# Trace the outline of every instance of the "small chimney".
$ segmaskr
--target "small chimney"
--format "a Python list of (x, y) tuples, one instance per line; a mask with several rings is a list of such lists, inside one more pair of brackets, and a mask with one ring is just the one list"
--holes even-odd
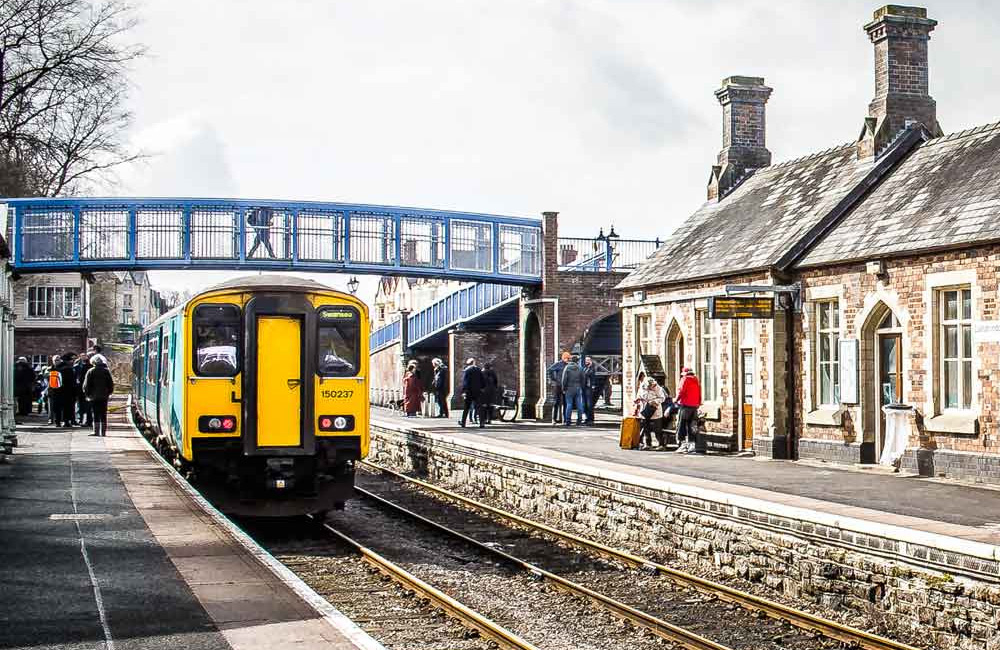
[(715, 94), (723, 108), (723, 147), (718, 156), (718, 165), (713, 166), (708, 188), (708, 200), (720, 200), (752, 170), (768, 166), (771, 162), (771, 154), (765, 145), (765, 105), (773, 89), (764, 85), (764, 79), (760, 77), (732, 76), (723, 80), (722, 86)]
[(937, 22), (927, 18), (926, 8), (895, 5), (887, 5), (874, 12), (873, 21), (863, 27), (874, 45), (875, 73), (875, 96), (869, 106), (869, 112), (858, 143), (858, 155), (863, 158), (875, 155), (902, 130), (912, 123), (921, 123), (934, 137), (942, 134), (936, 115), (936, 101), (929, 95), (928, 74), (928, 42)]

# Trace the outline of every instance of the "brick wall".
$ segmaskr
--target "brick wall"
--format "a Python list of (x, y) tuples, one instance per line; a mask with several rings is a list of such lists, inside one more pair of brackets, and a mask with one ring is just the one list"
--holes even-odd
[(55, 354), (63, 354), (69, 352), (74, 352), (78, 353), (86, 349), (87, 333), (85, 329), (37, 329), (21, 328), (15, 330), (15, 355), (28, 357), (29, 359), (34, 355), (45, 355), (49, 357)]
[[(942, 378), (937, 299), (942, 288), (971, 288), (973, 323), (1000, 321), (997, 299), (997, 269), (1000, 264), (1000, 245), (964, 251), (886, 260), (886, 276), (881, 279), (867, 272), (863, 263), (804, 271), (802, 279), (806, 296), (805, 310), (797, 328), (797, 351), (803, 372), (798, 388), (803, 420), (803, 437), (811, 440), (812, 452), (823, 458), (825, 453), (844, 454), (843, 445), (875, 445), (876, 368), (874, 354), (876, 320), (889, 308), (899, 321), (902, 340), (903, 376), (903, 402), (915, 407), (909, 464), (916, 468), (916, 450), (924, 450), (937, 459), (936, 472), (999, 483), (1000, 477), (988, 476), (998, 471), (990, 459), (1000, 453), (1000, 435), (995, 417), (1000, 403), (1000, 343), (975, 340), (972, 352), (972, 408), (951, 421), (952, 432), (934, 430), (949, 419), (942, 408), (940, 390)], [(861, 403), (825, 413), (816, 396), (816, 302), (831, 299), (838, 300), (841, 339), (859, 339), (860, 357), (859, 383)]]
[[(784, 435), (787, 426), (785, 412), (784, 337), (780, 316), (775, 321), (755, 320), (752, 325), (739, 325), (737, 321), (716, 320), (718, 399), (705, 395), (706, 430), (738, 445), (741, 439), (742, 410), (741, 379), (742, 349), (752, 350), (756, 373), (754, 390), (753, 435), (759, 452), (769, 456), (773, 454), (774, 437)], [(676, 393), (678, 365), (694, 368), (704, 387), (704, 379), (696, 357), (696, 311), (707, 308), (707, 296), (724, 294), (726, 284), (771, 284), (769, 274), (761, 273), (686, 285), (681, 288), (654, 288), (647, 290), (643, 303), (627, 302), (623, 310), (623, 382), (627, 403), (635, 395), (638, 369), (637, 317), (649, 315), (652, 319), (651, 353), (660, 357), (669, 375), (667, 385)], [(683, 341), (682, 363), (675, 360), (679, 350), (678, 339)], [(740, 341), (741, 327), (748, 328), (742, 332), (748, 340)]]
[(489, 362), (496, 372), (501, 387), (517, 388), (520, 363), (518, 342), (520, 334), (516, 331), (454, 331), (449, 334), (449, 350), (452, 361), (450, 365), (451, 373), (451, 386), (450, 403), (453, 408), (461, 408), (463, 404), (461, 395), (462, 373), (465, 367), (465, 361), (469, 358), (475, 358), (480, 367)]

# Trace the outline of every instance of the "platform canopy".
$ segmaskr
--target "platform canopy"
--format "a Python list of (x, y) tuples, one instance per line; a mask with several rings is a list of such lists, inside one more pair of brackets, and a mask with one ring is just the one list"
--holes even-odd
[(542, 233), (539, 219), (404, 207), (316, 202), (227, 199), (166, 198), (0, 198), (12, 227), (13, 266), (18, 273), (71, 271), (183, 269), (285, 270), (446, 278), (461, 281), (488, 281), (493, 284), (532, 285), (541, 283)]

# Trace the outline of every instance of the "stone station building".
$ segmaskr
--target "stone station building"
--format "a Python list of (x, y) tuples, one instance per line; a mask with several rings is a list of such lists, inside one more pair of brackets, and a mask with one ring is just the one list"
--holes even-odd
[[(928, 40), (937, 23), (921, 8), (890, 5), (877, 10), (865, 29), (875, 49), (875, 94), (856, 141), (773, 166), (765, 142), (765, 104), (772, 92), (759, 77), (729, 77), (716, 94), (723, 108), (723, 148), (710, 175), (706, 201), (650, 259), (618, 285), (623, 292), (623, 373), (627, 391), (634, 391), (639, 353), (660, 355), (672, 390), (682, 365), (694, 368), (703, 382), (708, 431), (716, 449), (749, 449), (768, 457), (876, 463), (884, 444), (882, 406), (893, 402), (910, 406), (911, 432), (902, 467), (919, 472), (1000, 484), (1000, 444), (995, 413), (1000, 399), (1000, 316), (996, 299), (1000, 245), (1000, 123), (943, 136), (928, 85)], [(729, 284), (795, 287), (777, 298), (774, 319), (709, 319), (708, 298), (725, 295)]]

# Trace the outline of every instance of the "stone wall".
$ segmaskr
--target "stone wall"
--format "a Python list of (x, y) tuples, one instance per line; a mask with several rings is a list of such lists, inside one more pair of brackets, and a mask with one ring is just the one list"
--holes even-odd
[(397, 431), (375, 422), (372, 427), (372, 461), (476, 498), (484, 499), (513, 511), (660, 559), (687, 563), (708, 574), (720, 573), (736, 581), (750, 582), (771, 595), (797, 604), (804, 601), (844, 614), (888, 622), (889, 627), (914, 637), (916, 626), (927, 647), (939, 649), (995, 650), (1000, 647), (1000, 561), (883, 537), (858, 528), (847, 529), (843, 518), (807, 521), (738, 504), (738, 499), (711, 500), (703, 491), (684, 490), (683, 486), (653, 487), (637, 477), (630, 483), (620, 476), (587, 474), (554, 461), (542, 465), (526, 454), (505, 456), (479, 446), (471, 447), (443, 436)]

